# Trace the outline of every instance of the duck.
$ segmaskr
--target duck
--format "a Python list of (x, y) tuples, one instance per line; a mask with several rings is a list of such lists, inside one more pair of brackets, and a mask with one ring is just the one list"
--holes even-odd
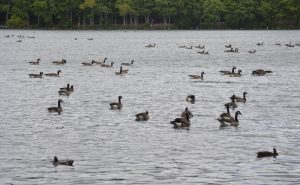
[(234, 108), (233, 109), (237, 108), (237, 104), (235, 102), (235, 95), (233, 95), (230, 97), (231, 101), (232, 102), (228, 103), (230, 107)]
[(266, 71), (262, 69), (259, 69), (252, 71), (252, 75), (261, 76), (262, 76), (268, 73), (272, 73), (272, 71)]
[(230, 74), (230, 77), (240, 77), (242, 72), (241, 68), (240, 70), (239, 68), (238, 73), (236, 73)]
[(146, 112), (142, 112), (135, 115), (136, 119), (134, 120), (139, 121), (145, 121), (149, 120), (150, 116), (149, 118), (149, 114), (147, 110)]
[(181, 118), (177, 118), (170, 122), (170, 124), (172, 124), (174, 128), (189, 128), (191, 124), (189, 119), (189, 115), (187, 113), (185, 118), (179, 117)]
[(30, 61), (29, 64), (34, 65), (39, 65), (40, 59), (38, 57), (37, 61)]
[(98, 62), (94, 60), (93, 60), (95, 64), (100, 64), (98, 65), (104, 64), (105, 64), (105, 63), (108, 58), (106, 56), (102, 62)]
[(182, 118), (186, 118), (188, 116), (190, 120), (193, 116), (193, 115), (191, 111), (190, 112), (187, 106), (183, 112), (182, 112), (181, 116)]
[(54, 61), (51, 63), (58, 65), (62, 65), (66, 64), (66, 60), (64, 59), (60, 60), (62, 61)]
[(200, 77), (199, 75), (187, 75), (192, 79), (199, 79), (203, 80), (203, 79), (205, 72), (201, 72), (201, 73)]
[(120, 69), (120, 71), (119, 72), (115, 72), (116, 75), (122, 75), (123, 74), (123, 70), (121, 66)]
[(234, 66), (233, 66), (231, 71), (218, 71), (224, 75), (230, 75), (235, 73), (235, 71), (236, 67)]
[(242, 115), (243, 114), (239, 111), (238, 110), (235, 114), (235, 118), (229, 117), (221, 117), (217, 119), (220, 123), (220, 127), (232, 126), (236, 127), (240, 126), (239, 125), (238, 115)]
[(243, 97), (241, 97), (235, 96), (236, 103), (237, 102), (241, 102), (245, 103), (247, 101), (246, 96), (246, 94), (249, 94), (246, 92), (247, 91), (243, 92)]
[(61, 72), (61, 70), (58, 70), (57, 73), (48, 73), (44, 75), (54, 77), (59, 77), (59, 75)]
[(131, 63), (123, 63), (120, 65), (128, 66), (132, 66), (134, 62), (134, 60), (131, 60)]
[(104, 63), (100, 65), (103, 67), (113, 67), (114, 62), (111, 62), (110, 66), (109, 64), (104, 64)]
[(38, 73), (40, 74), (28, 74), (30, 78), (42, 78), (43, 72)]
[(223, 105), (226, 107), (227, 112), (225, 113), (220, 114), (219, 118), (226, 117), (231, 118), (230, 109), (229, 111), (230, 106), (229, 103), (227, 103)]
[(123, 105), (122, 104), (121, 102), (122, 96), (119, 96), (118, 98), (118, 102), (114, 102), (110, 103), (111, 110), (112, 109), (121, 109)]
[(188, 102), (191, 102), (193, 105), (195, 102), (195, 95), (188, 95), (186, 98), (187, 103)]
[(95, 62), (93, 59), (91, 63), (86, 62), (80, 63), (84, 66), (92, 66)]
[(74, 160), (57, 160), (59, 159), (55, 156), (54, 155), (53, 165), (56, 166), (60, 165), (73, 166)]
[(276, 148), (273, 148), (273, 152), (267, 151), (263, 151), (257, 152), (257, 158), (268, 157), (274, 157), (274, 159), (277, 155), (278, 157), (278, 154)]
[(249, 54), (253, 54), (256, 53), (256, 50), (249, 50), (248, 52)]
[(62, 114), (61, 113), (63, 110), (61, 106), (61, 104), (63, 101), (64, 100), (60, 99), (58, 101), (58, 107), (51, 107), (47, 108), (49, 112), (57, 112), (58, 114)]

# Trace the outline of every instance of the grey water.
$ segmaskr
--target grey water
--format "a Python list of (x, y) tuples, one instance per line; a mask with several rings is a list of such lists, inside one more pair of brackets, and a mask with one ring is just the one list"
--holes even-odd
[[(300, 111), (300, 47), (289, 48), (283, 45), (290, 42), (295, 43), (300, 41), (300, 31), (47, 31), (25, 30), (0, 30), (0, 101), (0, 184), (129, 184), (295, 184), (299, 184), (300, 178)], [(243, 115), (239, 117), (239, 127), (220, 128), (220, 123), (216, 120), (221, 113), (225, 112), (224, 104), (230, 101), (229, 97), (234, 94), (241, 97), (244, 91), (248, 91), (247, 102), (238, 104), (238, 108), (230, 112), (241, 111)], [(183, 112), (186, 106), (194, 113), (190, 129), (174, 129), (170, 123)], [(274, 146), (277, 150), (280, 156), (260, 159), (256, 158), (256, 152), (263, 150), (271, 151)], [(81, 62), (102, 61), (105, 57), (109, 58), (106, 63), (115, 62), (113, 68), (105, 68), (98, 65), (82, 66)], [(74, 166), (53, 166), (52, 162), (54, 155), (61, 159), (74, 159)], [(231, 70), (232, 65), (243, 71), (241, 77), (232, 77), (221, 75), (219, 70)], [(59, 68), (62, 72), (60, 77), (29, 78), (28, 73), (55, 73)], [(69, 96), (59, 96), (57, 90), (68, 83), (73, 84), (75, 91)], [(48, 113), (47, 107), (56, 106), (59, 98), (63, 99), (63, 114)], [(115, 75), (122, 63), (131, 61), (135, 60), (134, 66), (124, 67), (129, 70), (128, 74), (120, 76)], [(148, 110), (151, 119), (146, 122), (136, 122), (134, 114)], [(189, 46), (203, 44), (210, 55), (197, 54), (198, 48), (186, 49), (177, 47), (184, 45)], [(123, 98), (123, 110), (111, 110), (108, 103), (116, 101), (120, 94)], [(264, 76), (252, 76), (251, 71), (259, 68), (274, 71)], [(226, 53), (224, 44), (230, 44), (239, 49), (239, 53)], [(190, 79), (187, 75), (194, 74), (199, 75), (203, 70), (206, 74), (203, 81)], [(191, 104), (184, 99), (190, 94), (196, 95), (196, 104)], [(51, 61), (64, 59), (67, 61), (66, 65), (53, 65)], [(41, 58), (40, 65), (29, 65), (29, 61), (35, 60)], [(255, 54), (248, 54), (249, 49), (257, 49)], [(144, 46), (155, 43), (157, 47), (149, 48)], [(256, 46), (257, 42), (264, 42), (263, 46)], [(278, 47), (275, 43), (283, 44)]]

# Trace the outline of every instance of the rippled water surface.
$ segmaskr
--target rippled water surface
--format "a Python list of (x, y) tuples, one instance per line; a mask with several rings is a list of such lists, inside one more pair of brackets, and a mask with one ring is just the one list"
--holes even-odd
[[(0, 184), (168, 184), (300, 184), (300, 135), (300, 118), (299, 114), (300, 102), (300, 47), (289, 48), (284, 46), (275, 46), (276, 41), (282, 44), (300, 42), (300, 31), (34, 31), (0, 30), (0, 68), (1, 72), (0, 105), (0, 163)], [(229, 97), (233, 94), (241, 96), (244, 91), (248, 91), (247, 104), (239, 104), (237, 110), (241, 110), (240, 126), (220, 129), (220, 123), (216, 119), (225, 110), (223, 105), (230, 101)], [(191, 129), (173, 129), (169, 122), (180, 115), (187, 106), (193, 113)], [(105, 68), (98, 66), (82, 66), (81, 63), (104, 59), (108, 58), (107, 63), (115, 62), (114, 68)], [(218, 70), (230, 70), (233, 65), (244, 71), (242, 77), (236, 78), (221, 75)], [(278, 158), (256, 158), (256, 151), (267, 150), (271, 151), (275, 146), (279, 154)], [(59, 68), (62, 72), (61, 77), (44, 77), (40, 79), (29, 78), (28, 73), (47, 73), (56, 72)], [(62, 159), (74, 159), (74, 166), (53, 166), (51, 161), (55, 155)], [(68, 97), (58, 95), (58, 89), (68, 83), (73, 84), (76, 91)], [(128, 74), (121, 76), (114, 75), (122, 62), (129, 62), (135, 60), (134, 66), (124, 67), (129, 70)], [(116, 100), (119, 95), (123, 96), (123, 107), (122, 111), (109, 109), (109, 103)], [(59, 98), (63, 99), (63, 114), (48, 113), (47, 107), (56, 106)], [(147, 122), (135, 122), (134, 114), (149, 110), (150, 120)], [(209, 55), (198, 54), (199, 49), (184, 49), (177, 46), (205, 45)], [(251, 75), (251, 71), (259, 68), (271, 70), (274, 73), (259, 77)], [(230, 43), (239, 49), (240, 53), (225, 53), (224, 45)], [(206, 74), (203, 81), (189, 79), (188, 74), (200, 74), (203, 70)], [(194, 94), (197, 100), (194, 105), (185, 101), (185, 97), (190, 94)], [(51, 61), (67, 59), (67, 64), (63, 66), (52, 65)], [(27, 63), (41, 57), (40, 65), (36, 66)], [(149, 43), (157, 43), (155, 48), (145, 48)], [(255, 54), (248, 54), (249, 49), (257, 49)], [(256, 42), (264, 42), (264, 46), (257, 46)], [(17, 38), (23, 34), (25, 38)], [(30, 35), (36, 38), (26, 38)]]

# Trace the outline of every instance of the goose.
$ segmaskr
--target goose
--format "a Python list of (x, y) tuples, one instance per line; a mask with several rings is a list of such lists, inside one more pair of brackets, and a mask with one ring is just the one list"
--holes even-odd
[(181, 118), (176, 118), (175, 120), (170, 122), (170, 125), (171, 123), (174, 127), (175, 128), (186, 128), (190, 127), (191, 123), (190, 125), (189, 115), (187, 113), (185, 118), (179, 117)]
[(104, 64), (105, 64), (105, 63), (108, 58), (106, 56), (103, 61), (104, 62), (98, 62), (94, 60), (93, 60), (95, 64), (100, 64), (98, 65)]
[(242, 102), (245, 103), (247, 101), (246, 96), (246, 94), (249, 94), (246, 92), (247, 91), (243, 92), (243, 97), (239, 97), (235, 96), (235, 100), (238, 102)]
[(231, 48), (232, 46), (230, 43), (229, 45), (225, 45), (225, 48)]
[(134, 120), (139, 121), (145, 121), (149, 120), (150, 117), (149, 116), (148, 111), (144, 112), (142, 112), (135, 115), (136, 119)]
[(280, 46), (281, 46), (281, 43), (275, 43), (275, 45)]
[(226, 107), (227, 112), (225, 113), (220, 114), (219, 118), (226, 117), (231, 118), (230, 112), (229, 107), (230, 109), (230, 105), (228, 103), (223, 105)]
[(235, 71), (236, 67), (234, 67), (236, 66), (232, 67), (232, 71), (218, 71), (224, 75), (230, 75), (235, 73)]
[(74, 160), (57, 160), (59, 159), (55, 156), (53, 161), (53, 165), (56, 166), (60, 165), (73, 166)]
[(248, 52), (249, 54), (253, 54), (256, 53), (256, 50), (249, 50)]
[(59, 77), (59, 75), (61, 72), (61, 70), (58, 70), (57, 73), (48, 73), (44, 75), (54, 77)]
[(278, 157), (278, 154), (275, 147), (274, 149), (273, 147), (273, 152), (265, 151), (263, 151), (257, 152), (257, 158), (267, 157), (271, 157), (271, 156), (275, 158), (277, 155)]
[(267, 73), (272, 73), (272, 71), (266, 71), (262, 69), (259, 69), (252, 71), (252, 75), (261, 76), (265, 75)]
[(228, 49), (230, 50), (226, 50), (223, 52), (234, 52), (236, 51), (232, 48)]
[(122, 104), (121, 102), (122, 96), (119, 96), (118, 98), (118, 102), (114, 102), (110, 103), (111, 110), (112, 109), (121, 109), (123, 105)]
[(230, 97), (231, 101), (232, 102), (228, 103), (230, 107), (234, 108), (233, 109), (237, 108), (237, 104), (235, 102), (235, 95), (234, 95)]
[(38, 73), (40, 74), (28, 74), (30, 78), (42, 78), (43, 72)]
[(60, 90), (66, 90), (70, 89), (70, 84), (68, 83), (66, 87), (60, 88)]
[(186, 48), (186, 46), (178, 46), (178, 48)]
[(194, 47), (192, 46), (188, 47), (185, 48), (187, 49), (192, 49)]
[(203, 55), (204, 53), (204, 55), (208, 55), (209, 53), (209, 52), (204, 50), (202, 51), (196, 52)]
[(62, 65), (66, 64), (66, 60), (64, 59), (60, 60), (62, 61), (54, 61), (51, 63), (58, 65)]
[(292, 45), (291, 42), (289, 44), (285, 44), (285, 46), (290, 47), (294, 47), (296, 45)]
[(240, 125), (239, 124), (238, 115), (242, 115), (243, 114), (239, 111), (238, 110), (235, 114), (235, 118), (229, 117), (222, 117), (218, 118), (218, 120), (220, 123), (220, 127), (232, 126), (236, 127)]
[(69, 96), (72, 92), (67, 90), (61, 90), (57, 92), (60, 94), (59, 95)]
[(80, 64), (84, 65), (82, 66), (92, 66), (95, 62), (93, 59), (91, 63), (84, 62)]
[(201, 73), (200, 77), (199, 75), (187, 75), (192, 79), (199, 79), (203, 80), (203, 79), (205, 72), (201, 72)]
[(114, 62), (111, 62), (110, 66), (109, 64), (104, 64), (104, 63), (100, 65), (103, 67), (113, 67)]
[(262, 46), (264, 43), (263, 42), (262, 43), (258, 43), (255, 45)]
[(191, 102), (193, 105), (195, 102), (195, 95), (189, 95), (186, 97), (186, 101)]
[(240, 70), (239, 68), (238, 73), (236, 73), (230, 74), (230, 77), (240, 77), (241, 76), (242, 70)]
[(120, 65), (129, 66), (133, 65), (134, 61), (135, 60), (131, 60), (131, 63), (123, 63)]
[(152, 44), (150, 44), (144, 47), (149, 47), (147, 48), (151, 47), (155, 47), (156, 44), (154, 42), (153, 46)]
[(57, 113), (61, 114), (61, 113), (63, 110), (61, 106), (61, 104), (63, 101), (64, 100), (60, 99), (58, 101), (58, 107), (51, 107), (47, 108), (49, 112), (57, 112)]
[(120, 69), (120, 71), (119, 72), (115, 72), (116, 75), (122, 75), (123, 74), (123, 70), (121, 66)]
[(181, 116), (182, 118), (186, 118), (188, 116), (190, 120), (193, 116), (192, 112), (188, 110), (188, 106), (187, 108), (186, 106), (185, 111), (182, 112)]
[(297, 43), (294, 45), (299, 46), (300, 46), (300, 43)]
[(39, 65), (40, 59), (38, 57), (37, 61), (30, 61), (29, 64), (34, 65)]
[(203, 46), (199, 45), (197, 46), (193, 46), (196, 48), (200, 49), (204, 49), (205, 48), (204, 44)]

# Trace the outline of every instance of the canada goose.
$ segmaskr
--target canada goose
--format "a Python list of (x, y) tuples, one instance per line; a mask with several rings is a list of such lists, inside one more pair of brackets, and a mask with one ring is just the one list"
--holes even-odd
[(243, 92), (243, 97), (239, 97), (235, 96), (235, 100), (238, 102), (242, 102), (245, 103), (247, 101), (246, 96), (246, 94), (249, 94), (246, 92), (247, 91)]
[(236, 73), (230, 74), (230, 77), (240, 77), (241, 76), (242, 70), (240, 70), (239, 68), (238, 73)]
[(280, 46), (281, 46), (281, 43), (275, 43), (275, 45)]
[(202, 51), (196, 52), (203, 55), (208, 55), (209, 53), (210, 52), (204, 50)]
[(265, 43), (262, 42), (260, 43), (255, 44), (258, 46), (261, 46)]
[(135, 115), (136, 119), (134, 120), (139, 121), (145, 121), (149, 120), (150, 117), (149, 116), (148, 111), (140, 113), (139, 113)]
[(199, 75), (187, 75), (192, 79), (199, 79), (203, 80), (203, 79), (205, 72), (201, 72), (201, 73), (200, 77)]
[(235, 73), (235, 71), (236, 67), (234, 67), (236, 66), (232, 67), (232, 71), (218, 71), (224, 75), (230, 75)]
[(226, 107), (227, 112), (225, 113), (220, 114), (219, 118), (226, 117), (231, 118), (230, 112), (229, 107), (230, 109), (230, 105), (227, 103), (223, 105)]
[(29, 64), (34, 65), (39, 65), (39, 63), (40, 59), (37, 59), (37, 61), (30, 61)]
[(170, 125), (171, 123), (174, 127), (175, 128), (186, 128), (190, 127), (191, 123), (190, 125), (189, 115), (187, 113), (185, 118), (179, 117), (181, 118), (176, 118), (175, 120), (170, 122)]
[(188, 106), (187, 108), (186, 106), (185, 111), (182, 112), (181, 116), (182, 118), (186, 118), (188, 116), (190, 120), (193, 116), (192, 112), (188, 110)]
[(84, 62), (80, 64), (84, 65), (82, 66), (92, 66), (95, 62), (93, 59), (91, 63)]
[(252, 75), (262, 76), (266, 74), (267, 73), (272, 73), (272, 71), (266, 71), (262, 69), (259, 69), (252, 71)]
[(273, 152), (265, 151), (263, 151), (257, 152), (257, 158), (267, 157), (271, 157), (271, 156), (275, 158), (277, 155), (278, 157), (278, 154), (275, 148), (273, 148)]
[(232, 46), (230, 43), (229, 45), (225, 45), (225, 48), (231, 48)]
[(249, 54), (253, 54), (256, 53), (256, 50), (249, 50), (248, 52)]
[(222, 117), (218, 118), (218, 120), (221, 124), (220, 123), (220, 127), (232, 126), (236, 127), (240, 125), (239, 124), (238, 115), (242, 115), (243, 114), (239, 111), (238, 110), (235, 114), (235, 118), (229, 117)]
[(195, 95), (189, 95), (186, 97), (186, 101), (191, 102), (193, 105), (195, 102)]
[(72, 92), (67, 90), (61, 90), (57, 92), (60, 94), (59, 95), (69, 96)]
[(122, 104), (121, 102), (122, 96), (119, 96), (118, 98), (118, 102), (114, 102), (110, 103), (111, 110), (112, 109), (121, 109), (123, 105)]
[(188, 47), (185, 48), (187, 49), (192, 49), (194, 47), (192, 46)]
[(64, 59), (60, 60), (62, 61), (54, 61), (51, 63), (58, 65), (62, 65), (66, 64), (66, 60)]
[(43, 72), (38, 73), (40, 74), (28, 74), (30, 78), (42, 78)]
[(53, 165), (56, 166), (60, 165), (73, 166), (74, 160), (57, 160), (59, 159), (55, 156), (53, 161)]
[(196, 48), (200, 49), (204, 49), (205, 48), (204, 44), (203, 46), (199, 45), (197, 46), (193, 46)]
[(100, 65), (103, 67), (113, 67), (114, 62), (111, 62), (110, 66), (109, 64), (104, 64), (104, 63)]
[(235, 102), (235, 95), (234, 95), (230, 97), (231, 101), (232, 102), (228, 103), (230, 107), (234, 108), (233, 109), (237, 108), (237, 104)]
[(44, 75), (54, 77), (59, 77), (59, 75), (61, 72), (61, 70), (58, 70), (57, 73), (48, 73)]
[(47, 108), (49, 112), (57, 112), (57, 113), (61, 114), (61, 113), (63, 110), (61, 106), (61, 104), (63, 101), (64, 100), (60, 99), (58, 101), (58, 107), (51, 107)]
[(108, 58), (106, 56), (102, 62), (98, 62), (94, 60), (93, 60), (95, 64), (101, 64), (99, 65), (104, 64), (105, 64), (105, 63)]
[(150, 44), (144, 47), (149, 47), (147, 48), (151, 47), (155, 47), (156, 44), (154, 42), (153, 46), (152, 44)]
[(22, 40), (18, 40), (15, 42), (22, 42)]
[(135, 60), (131, 60), (131, 63), (123, 63), (120, 65), (129, 66), (133, 65), (134, 61)]
[(70, 89), (70, 84), (68, 83), (66, 87), (60, 88), (60, 90), (66, 90)]
[(235, 48), (230, 48), (229, 50), (225, 50), (224, 52), (228, 52), (237, 53), (239, 52), (239, 49), (237, 48), (233, 49)]
[(285, 46), (290, 47), (294, 47), (296, 45), (292, 45), (291, 42), (289, 44), (285, 44)]
[(186, 46), (178, 46), (178, 48), (186, 48)]
[(115, 72), (116, 75), (122, 75), (123, 74), (123, 70), (121, 66), (120, 69), (120, 71), (119, 72)]

